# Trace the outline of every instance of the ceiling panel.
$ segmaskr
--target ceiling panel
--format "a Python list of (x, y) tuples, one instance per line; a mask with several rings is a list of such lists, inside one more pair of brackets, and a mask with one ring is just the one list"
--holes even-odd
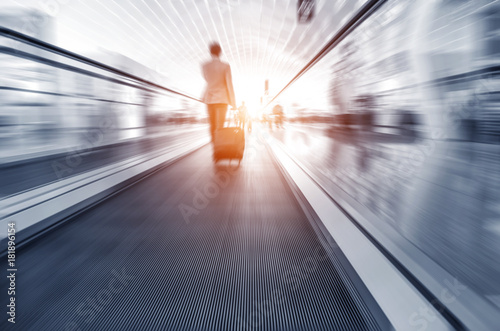
[[(315, 18), (309, 24), (298, 24), (297, 19), (297, 2), (282, 0), (175, 0), (170, 1), (150, 0), (79, 0), (54, 2), (50, 7), (37, 0), (16, 1), (6, 0), (0, 5), (0, 9), (12, 8), (22, 13), (33, 9), (48, 14), (54, 25), (37, 27), (48, 32), (44, 34), (47, 41), (91, 57), (100, 58), (101, 53), (110, 52), (126, 56), (159, 72), (165, 76), (160, 83), (197, 97), (201, 95), (204, 83), (200, 73), (200, 64), (209, 58), (207, 45), (212, 41), (219, 41), (223, 50), (223, 59), (231, 64), (236, 88), (237, 99), (258, 98), (263, 92), (265, 79), (269, 79), (271, 92), (277, 91), (289, 81), (325, 43), (327, 38), (339, 29), (346, 16), (351, 16), (365, 1), (316, 0)], [(21, 21), (10, 27), (23, 31), (23, 22)], [(101, 57), (113, 65), (113, 56)]]

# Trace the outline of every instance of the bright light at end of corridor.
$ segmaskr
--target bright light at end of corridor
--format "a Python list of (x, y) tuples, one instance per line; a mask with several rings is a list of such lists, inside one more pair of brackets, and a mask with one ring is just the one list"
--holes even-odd
[(244, 77), (234, 77), (234, 85), (236, 97), (237, 104), (238, 108), (244, 102), (248, 109), (251, 114), (256, 115), (261, 107), (261, 99), (264, 95), (264, 79), (256, 77), (242, 76)]

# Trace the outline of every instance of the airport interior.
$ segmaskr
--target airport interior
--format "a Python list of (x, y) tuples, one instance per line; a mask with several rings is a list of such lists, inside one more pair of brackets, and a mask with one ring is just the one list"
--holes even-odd
[(0, 0), (0, 188), (0, 330), (486, 330), (500, 330), (500, 76), (500, 0)]

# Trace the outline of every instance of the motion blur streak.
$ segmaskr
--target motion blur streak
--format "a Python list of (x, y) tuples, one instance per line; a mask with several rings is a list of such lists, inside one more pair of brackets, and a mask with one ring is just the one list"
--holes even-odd
[[(207, 146), (138, 185), (107, 206), (105, 202), (78, 220), (90, 227), (83, 230), (76, 225), (48, 234), (53, 243), (35, 242), (45, 254), (43, 265), (27, 244), (25, 261), (32, 264), (17, 281), (36, 284), (26, 289), (37, 290), (37, 301), (27, 306), (25, 326), (41, 325), (46, 328), (87, 324), (79, 316), (68, 322), (64, 316), (54, 320), (58, 310), (75, 315), (76, 307), (65, 305), (67, 297), (44, 314), (36, 311), (45, 294), (46, 277), (64, 261), (75, 275), (97, 265), (105, 282), (125, 265), (135, 278), (116, 297), (136, 292), (139, 279), (150, 286), (148, 294), (158, 299), (155, 288), (158, 278), (141, 278), (135, 264), (148, 254), (141, 240), (157, 251), (167, 251), (156, 231), (168, 238), (169, 254), (155, 256), (162, 264), (160, 270), (173, 278), (180, 289), (167, 292), (168, 300), (188, 305), (190, 288), (205, 278), (181, 264), (181, 275), (163, 266), (183, 263), (183, 257), (197, 264), (209, 245), (212, 253), (233, 239), (257, 249), (276, 249), (266, 229), (285, 234), (284, 245), (306, 251), (319, 242), (291, 195), (265, 146), (267, 138), (278, 142), (353, 219), (407, 273), (432, 294), (438, 308), (445, 308), (453, 327), (463, 327), (454, 304), (459, 303), (480, 321), (490, 318), (477, 311), (483, 303), (500, 314), (500, 0), (387, 0), (287, 88), (279, 93), (369, 0), (315, 0), (311, 17), (298, 17), (298, 1), (275, 0), (173, 1), (122, 1), (4, 0), (0, 6), (0, 26), (116, 68), (114, 72), (0, 33), (0, 207), (9, 199), (107, 167), (208, 137), (206, 106), (199, 101), (204, 85), (199, 65), (209, 57), (207, 43), (219, 41), (224, 59), (231, 65), (238, 106), (245, 101), (249, 116), (231, 110), (228, 115), (247, 132), (247, 150), (241, 167), (229, 176), (231, 190), (206, 201), (203, 208), (194, 207), (193, 197), (213, 175)], [(367, 330), (387, 324), (369, 298), (364, 301), (334, 264), (321, 262), (321, 274), (311, 273), (304, 286), (313, 287), (307, 300), (310, 316), (295, 315), (280, 327), (322, 327), (353, 323)], [(280, 252), (282, 266), (257, 254), (256, 261), (264, 261), (265, 280), (252, 283), (252, 304), (232, 298), (231, 293), (247, 291), (231, 283), (223, 289), (222, 301), (240, 305), (230, 315), (244, 325), (275, 327), (261, 315), (258, 322), (246, 320), (254, 303), (268, 300), (258, 286), (272, 288), (277, 266), (285, 268), (308, 257), (306, 253), (294, 254), (295, 262)], [(315, 300), (351, 310), (353, 319), (327, 315)], [(171, 325), (197, 328), (211, 324), (190, 324), (181, 318), (195, 318), (196, 312), (185, 311), (180, 318), (164, 311)], [(210, 283), (218, 282), (212, 274), (235, 275), (219, 260), (209, 266)], [(439, 296), (432, 284), (457, 288), (452, 301)], [(84, 296), (76, 305), (94, 296), (71, 283), (66, 286)], [(409, 327), (432, 326), (431, 321), (409, 318)], [(114, 240), (123, 251), (109, 255), (104, 247)], [(83, 265), (73, 268), (69, 252), (73, 253)], [(229, 263), (239, 264), (238, 256), (226, 252)], [(136, 237), (131, 233), (148, 221), (152, 221)], [(335, 290), (346, 296), (344, 302), (336, 301)], [(219, 328), (234, 325), (221, 318)], [(254, 181), (263, 181), (267, 190), (253, 185)], [(117, 309), (104, 305), (119, 320)], [(339, 288), (332, 289), (332, 277), (338, 280)], [(88, 274), (83, 283), (96, 285)], [(275, 315), (287, 320), (285, 309)], [(218, 233), (220, 225), (232, 235)], [(321, 314), (327, 322), (314, 324)], [(321, 285), (330, 289), (322, 298)], [(121, 327), (135, 327), (123, 319)], [(116, 231), (100, 232), (103, 225)], [(84, 248), (102, 245), (89, 253)], [(241, 222), (231, 226), (230, 216)], [(113, 267), (103, 272), (106, 262)], [(284, 231), (288, 225), (298, 231)], [(61, 283), (67, 275), (58, 274)], [(309, 317), (312, 324), (302, 324)]]
[(280, 133), (281, 141), (301, 147), (291, 150), (334, 192), (340, 190), (349, 196), (370, 221), (378, 227), (391, 227), (453, 274), (490, 300), (500, 306), (500, 200), (500, 83), (499, 50), (500, 8), (496, 1), (392, 1), (367, 20), (324, 59), (287, 90), (282, 98), (291, 101), (289, 119), (295, 129)]

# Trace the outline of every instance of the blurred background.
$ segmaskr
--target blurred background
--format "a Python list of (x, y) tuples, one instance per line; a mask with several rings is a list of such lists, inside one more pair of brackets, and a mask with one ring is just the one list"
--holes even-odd
[[(0, 199), (143, 153), (204, 135), (208, 132), (206, 109), (199, 101), (205, 84), (199, 67), (209, 56), (207, 44), (215, 39), (221, 43), (224, 60), (231, 64), (238, 106), (245, 100), (253, 126), (260, 126), (283, 144), (340, 203), (355, 209), (400, 248), (416, 247), (486, 300), (500, 308), (500, 2), (491, 0), (390, 0), (306, 71), (299, 73), (366, 1), (317, 0), (311, 17), (297, 17), (297, 1), (190, 0), (186, 1), (2, 0), (0, 8)], [(45, 48), (17, 35), (13, 31), (95, 61), (98, 65)], [(80, 151), (76, 159), (61, 158), (74, 150)], [(293, 84), (283, 89), (295, 77)]]

